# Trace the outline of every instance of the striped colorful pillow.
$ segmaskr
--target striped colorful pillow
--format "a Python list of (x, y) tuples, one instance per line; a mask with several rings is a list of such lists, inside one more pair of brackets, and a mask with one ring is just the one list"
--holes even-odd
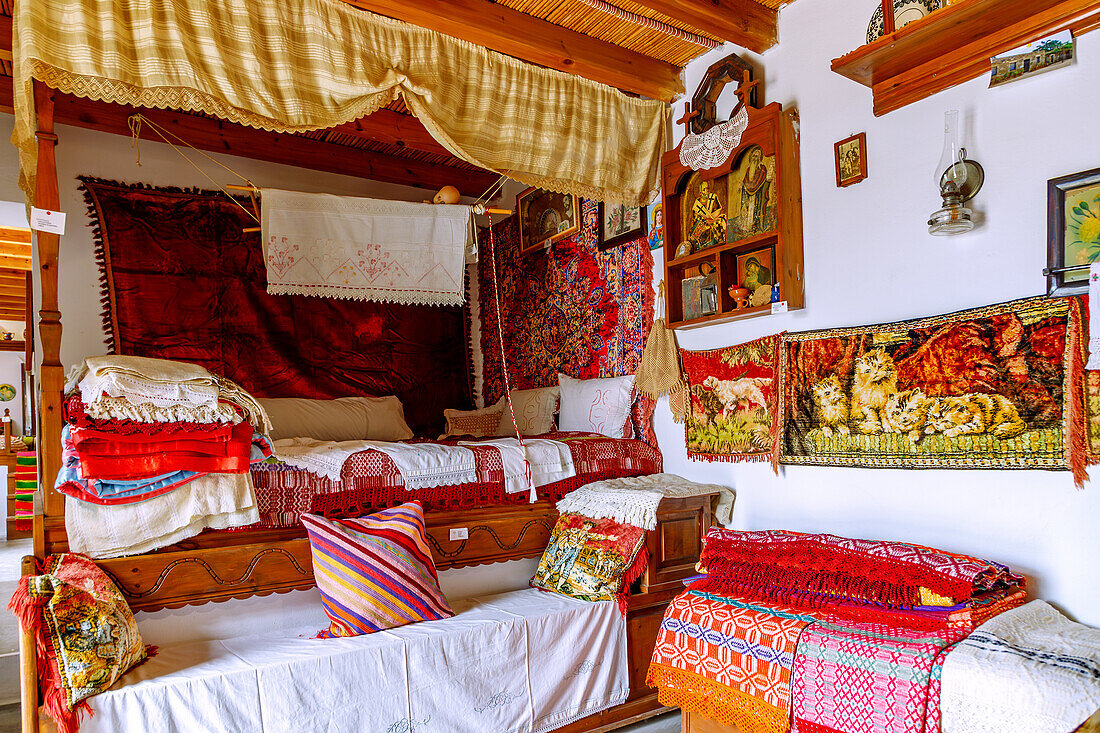
[(330, 629), (322, 636), (341, 637), (361, 635), (420, 621), (448, 618), (455, 615), (439, 587), (437, 572), (426, 541), (425, 522), (421, 505), (415, 501), (360, 518), (334, 521), (310, 514), (301, 515), (311, 545), (314, 574), (326, 613), (331, 621)]

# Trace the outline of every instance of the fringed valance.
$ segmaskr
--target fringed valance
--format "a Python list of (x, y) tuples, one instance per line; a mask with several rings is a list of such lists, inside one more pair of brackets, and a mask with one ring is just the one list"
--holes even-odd
[(21, 187), (30, 192), (35, 171), (32, 78), (71, 95), (123, 104), (203, 112), (231, 121), (281, 133), (329, 128), (372, 113), (400, 96), (433, 136), (455, 156), (527, 184), (599, 200), (644, 205), (659, 187), (658, 162), (663, 151), (669, 108), (666, 103), (631, 98), (610, 87), (564, 73), (535, 66), (438, 33), (365, 12), (335, 0), (17, 0), (14, 16), (15, 142), (21, 153)]

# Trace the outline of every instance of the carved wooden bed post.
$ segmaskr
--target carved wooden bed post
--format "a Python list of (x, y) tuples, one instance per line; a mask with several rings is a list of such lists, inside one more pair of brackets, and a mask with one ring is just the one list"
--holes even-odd
[[(41, 285), (41, 308), (39, 312), (39, 330), (42, 349), (42, 361), (40, 377), (40, 426), (38, 442), (45, 516), (64, 516), (64, 498), (52, 489), (61, 465), (62, 395), (65, 377), (60, 355), (62, 328), (58, 300), (58, 272), (59, 234), (35, 232)], [(54, 211), (60, 207), (55, 154), (57, 137), (54, 131), (54, 91), (39, 81), (34, 81), (34, 94), (37, 122), (36, 136), (38, 143), (35, 207)], [(34, 518), (34, 543), (36, 556), (42, 559), (45, 554), (45, 536), (42, 515)]]
[[(65, 377), (60, 355), (62, 327), (58, 301), (58, 274), (59, 234), (35, 231), (41, 289), (41, 308), (39, 312), (39, 328), (42, 356), (39, 384), (39, 428), (37, 440), (44, 514), (36, 512), (33, 521), (34, 554), (40, 560), (45, 558), (45, 516), (64, 517), (64, 499), (52, 489), (61, 465), (62, 395)], [(38, 143), (34, 207), (56, 211), (60, 204), (56, 169), (55, 148), (58, 139), (54, 131), (54, 91), (36, 79), (34, 83), (34, 101), (37, 121), (36, 136)], [(20, 630), (20, 678), (21, 726), (23, 733), (33, 733), (39, 729), (37, 670), (34, 638), (30, 633)], [(28, 575), (35, 572), (34, 562), (25, 557), (21, 574)]]

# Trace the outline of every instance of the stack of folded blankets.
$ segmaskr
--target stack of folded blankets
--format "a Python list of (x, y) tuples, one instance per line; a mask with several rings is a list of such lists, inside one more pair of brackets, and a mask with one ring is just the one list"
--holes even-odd
[(64, 405), (63, 466), (57, 477), (56, 489), (67, 496), (66, 521), (70, 548), (97, 558), (144, 552), (184, 539), (208, 528), (218, 529), (255, 523), (259, 520), (248, 466), (271, 456), (270, 444), (261, 431), (270, 431), (267, 415), (257, 401), (233, 382), (192, 364), (132, 356), (89, 357), (70, 378)]
[(982, 623), (1025, 602), (1024, 579), (1005, 566), (982, 559), (910, 544), (771, 530), (748, 532), (711, 528), (698, 567), (703, 574), (670, 604), (657, 638), (647, 682), (659, 688), (659, 700), (747, 730), (813, 733), (869, 731), (920, 733), (939, 730), (940, 676), (947, 653)]
[(32, 532), (33, 514), (33, 496), (38, 484), (37, 471), (37, 451), (18, 451), (16, 455), (16, 467), (14, 473), (14, 490), (12, 495), (14, 500), (13, 513), (14, 520), (13, 529), (20, 532)]

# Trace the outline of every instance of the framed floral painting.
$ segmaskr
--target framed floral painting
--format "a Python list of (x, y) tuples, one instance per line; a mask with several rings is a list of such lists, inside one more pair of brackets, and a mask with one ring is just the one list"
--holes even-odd
[(1048, 180), (1048, 254), (1046, 271), (1049, 295), (1065, 295), (1086, 292), (1090, 263), (1100, 260), (1100, 168)]
[(648, 220), (645, 207), (629, 206), (621, 204), (606, 204), (601, 201), (598, 206), (599, 235), (598, 248), (603, 251), (636, 239), (647, 237), (648, 233)]

